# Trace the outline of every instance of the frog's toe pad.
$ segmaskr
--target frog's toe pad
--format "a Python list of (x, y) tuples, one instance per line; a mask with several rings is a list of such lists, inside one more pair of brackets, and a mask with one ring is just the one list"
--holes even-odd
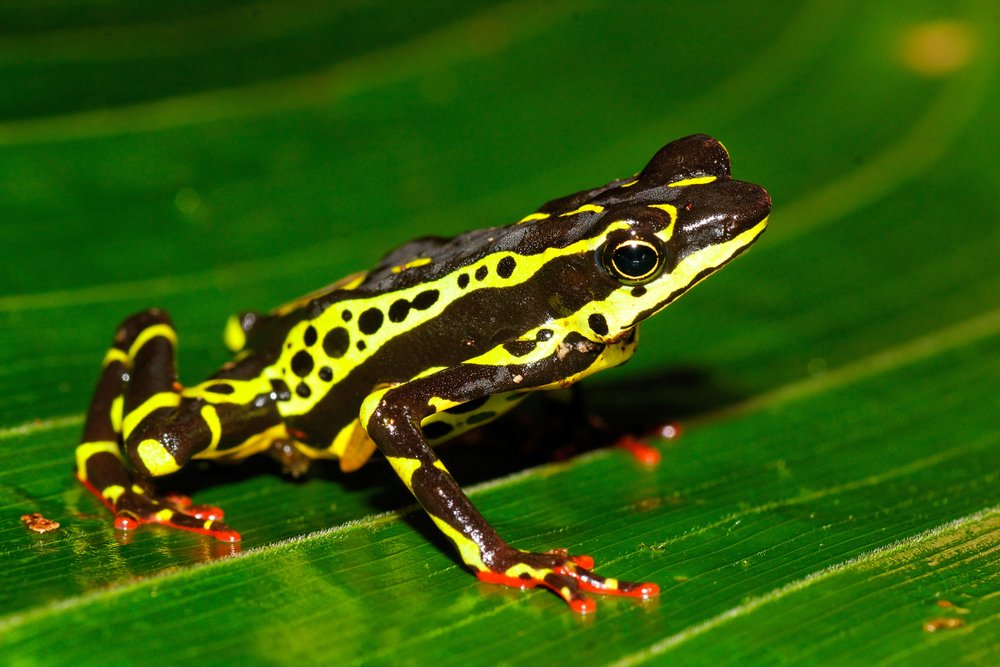
[[(598, 605), (584, 593), (633, 597), (645, 600), (659, 595), (659, 586), (649, 582), (631, 582), (602, 577), (592, 572), (594, 561), (590, 556), (568, 556), (564, 550), (556, 550), (545, 554), (525, 554), (524, 560), (502, 572), (488, 570), (478, 571), (477, 576), (481, 581), (523, 589), (542, 586), (551, 590), (564, 599), (574, 612), (584, 614), (595, 612)], [(539, 563), (537, 559), (544, 559), (544, 564)]]
[(151, 523), (156, 523), (191, 532), (207, 535), (224, 542), (239, 542), (241, 538), (240, 534), (216, 518), (223, 516), (220, 509), (208, 506), (192, 506), (183, 511), (168, 509), (163, 509), (150, 516), (147, 521)]

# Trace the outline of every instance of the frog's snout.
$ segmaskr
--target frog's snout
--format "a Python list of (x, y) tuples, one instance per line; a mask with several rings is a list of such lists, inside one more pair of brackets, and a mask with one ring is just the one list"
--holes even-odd
[(767, 190), (760, 188), (759, 205), (764, 211), (764, 216), (769, 215), (772, 203), (771, 197)]
[(741, 199), (745, 203), (736, 210), (731, 225), (730, 232), (740, 233), (754, 227), (764, 220), (769, 216), (772, 203), (770, 195), (764, 188), (750, 183), (743, 183), (748, 190)]

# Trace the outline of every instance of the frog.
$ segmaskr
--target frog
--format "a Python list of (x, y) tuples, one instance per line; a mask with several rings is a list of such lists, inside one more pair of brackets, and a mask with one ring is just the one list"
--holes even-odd
[(453, 543), (461, 560), (481, 581), (521, 588), (544, 587), (582, 615), (596, 610), (595, 593), (649, 599), (660, 593), (656, 583), (627, 581), (596, 574), (593, 558), (560, 548), (536, 552), (519, 549), (504, 540), (475, 506), (436, 454), (435, 446), (504, 415), (533, 393), (565, 388), (594, 373), (626, 363), (637, 348), (639, 325), (748, 249), (767, 227), (772, 200), (764, 187), (731, 178), (730, 156), (723, 144), (708, 135), (693, 135), (665, 144), (638, 174), (552, 200), (512, 224), (474, 229), (452, 237), (421, 237), (389, 251), (376, 265), (268, 312), (248, 311), (230, 317), (223, 336), (234, 357), (206, 380), (190, 387), (178, 383), (175, 360), (177, 336), (169, 314), (155, 307), (132, 315), (119, 326), (106, 353), (76, 452), (76, 476), (114, 515), (114, 529), (130, 532), (145, 523), (158, 524), (236, 543), (242, 538), (224, 522), (221, 509), (155, 490), (153, 481), (201, 459), (236, 462), (261, 453), (276, 457), (291, 475), (302, 474), (315, 459), (335, 459), (344, 473), (357, 470), (378, 451), (442, 533)]

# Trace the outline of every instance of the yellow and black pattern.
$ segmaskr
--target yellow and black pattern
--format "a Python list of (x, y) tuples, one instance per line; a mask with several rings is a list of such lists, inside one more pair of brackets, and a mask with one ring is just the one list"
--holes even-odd
[(481, 579), (512, 585), (549, 587), (582, 613), (593, 609), (585, 593), (595, 592), (648, 597), (656, 587), (602, 578), (591, 572), (591, 560), (557, 551), (536, 555), (509, 547), (469, 501), (430, 446), (488, 422), (516, 406), (529, 392), (566, 387), (593, 373), (626, 362), (636, 350), (638, 325), (749, 247), (765, 228), (771, 200), (761, 187), (731, 179), (728, 152), (714, 139), (698, 134), (666, 145), (637, 176), (553, 200), (511, 225), (471, 231), (449, 239), (423, 237), (389, 252), (372, 270), (360, 272), (266, 314), (248, 312), (230, 319), (224, 339), (237, 356), (205, 382), (184, 389), (176, 381), (174, 366), (176, 335), (165, 313), (151, 309), (125, 321), (107, 355), (77, 454), (78, 477), (116, 513), (119, 528), (149, 520), (236, 540), (214, 508), (197, 508), (153, 494), (146, 480), (176, 471), (195, 458), (238, 459), (258, 453), (271, 453), (293, 474), (300, 474), (315, 457), (339, 458), (345, 472), (359, 468), (377, 448)]

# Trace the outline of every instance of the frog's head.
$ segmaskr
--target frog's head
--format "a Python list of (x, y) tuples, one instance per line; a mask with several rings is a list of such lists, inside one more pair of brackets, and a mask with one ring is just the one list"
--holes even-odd
[(660, 150), (636, 178), (598, 191), (587, 203), (602, 210), (589, 234), (597, 233), (594, 263), (606, 286), (606, 298), (593, 300), (579, 314), (587, 323), (587, 335), (603, 341), (612, 341), (655, 313), (748, 248), (765, 229), (771, 205), (769, 194), (760, 186), (731, 179), (729, 155), (721, 143), (705, 135), (694, 135), (672, 142)]

